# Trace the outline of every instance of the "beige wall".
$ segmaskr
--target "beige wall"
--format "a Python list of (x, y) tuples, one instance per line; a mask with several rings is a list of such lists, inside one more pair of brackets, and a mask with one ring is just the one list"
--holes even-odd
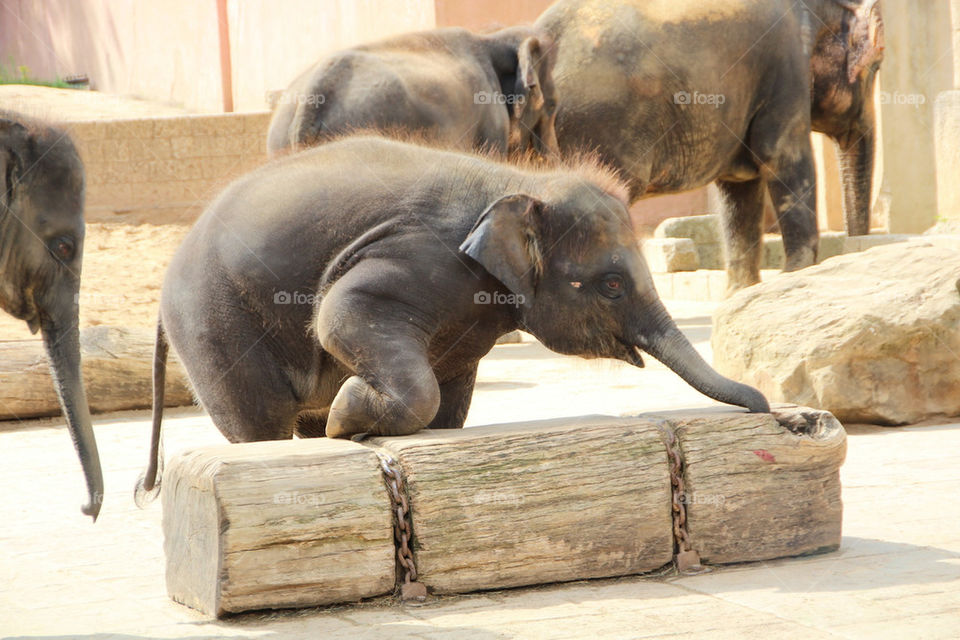
[(8, 65), (11, 59), (28, 67), (31, 76), (46, 79), (80, 73), (87, 74), (97, 90), (176, 103), (196, 111), (217, 112), (222, 108), (216, 6), (214, 0), (129, 0), (125, 2), (102, 0), (0, 0), (0, 63)]
[(382, 38), (396, 33), (434, 28), (434, 0), (228, 0), (234, 105), (236, 111), (255, 111), (268, 108), (266, 92), (285, 89), (292, 80), (323, 55), (362, 42)]
[[(219, 112), (223, 111), (217, 0), (0, 0), (0, 63), (8, 65), (11, 60), (27, 66), (32, 77), (47, 79), (81, 73), (89, 75), (93, 88), (106, 92), (172, 103), (195, 112)], [(433, 0), (228, 0), (234, 102), (236, 110), (251, 111), (266, 109), (265, 92), (284, 88), (301, 70), (324, 53), (367, 40), (409, 30), (432, 28), (435, 21)]]
[(936, 168), (933, 112), (935, 100), (940, 92), (951, 88), (953, 81), (952, 33), (949, 0), (924, 0), (922, 10), (918, 9), (916, 0), (883, 0), (886, 43), (885, 59), (881, 69), (882, 148), (884, 167), (881, 194), (889, 200), (888, 224), (890, 233), (919, 233), (935, 224), (937, 215)]
[(474, 2), (462, 0), (435, 0), (437, 27), (452, 26), (460, 26), (475, 30), (483, 30), (517, 24), (532, 23), (554, 0), (487, 0)]

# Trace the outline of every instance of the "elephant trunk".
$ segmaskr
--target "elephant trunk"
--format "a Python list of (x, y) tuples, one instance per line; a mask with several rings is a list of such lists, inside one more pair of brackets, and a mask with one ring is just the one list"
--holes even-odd
[(849, 236), (868, 235), (870, 228), (870, 215), (876, 139), (872, 112), (842, 140), (838, 140), (839, 159), (844, 200), (843, 205), (847, 232)]
[(656, 301), (646, 309), (652, 312), (643, 324), (638, 342), (642, 349), (654, 357), (680, 376), (686, 382), (705, 395), (721, 402), (744, 407), (755, 413), (770, 413), (769, 405), (765, 397), (756, 389), (723, 377), (707, 364), (671, 318), (660, 301)]
[(96, 443), (82, 378), (78, 320), (79, 310), (75, 293), (65, 302), (58, 301), (54, 303), (56, 309), (41, 321), (41, 332), (50, 363), (52, 376), (69, 431), (80, 460), (88, 490), (88, 503), (82, 506), (82, 512), (96, 520), (101, 509), (103, 494), (103, 477)]

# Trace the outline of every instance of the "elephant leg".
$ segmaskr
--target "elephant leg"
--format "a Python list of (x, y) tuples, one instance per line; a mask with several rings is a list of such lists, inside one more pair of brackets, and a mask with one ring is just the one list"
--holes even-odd
[(441, 395), (438, 383), (427, 356), (427, 338), (406, 320), (388, 320), (389, 311), (371, 306), (371, 300), (337, 290), (347, 277), (329, 290), (318, 314), (317, 331), (324, 349), (354, 373), (343, 383), (330, 406), (325, 432), (328, 437), (348, 438), (361, 433), (386, 436), (411, 434), (427, 426), (434, 418), (439, 408)]
[(766, 185), (761, 178), (745, 182), (718, 181), (716, 184), (721, 196), (722, 211), (721, 220), (725, 238), (728, 285), (727, 290), (728, 294), (745, 287), (758, 283), (760, 279), (760, 265), (762, 254), (762, 223)]
[(454, 429), (463, 427), (471, 403), (477, 372), (477, 366), (476, 362), (464, 373), (440, 385), (440, 392), (441, 396), (440, 407), (434, 419), (428, 426), (432, 429)]
[(341, 388), (331, 406), (326, 426), (327, 437), (346, 438), (362, 433), (384, 436), (407, 435), (421, 430), (432, 421), (440, 405), (440, 388), (424, 354), (414, 352), (411, 344), (399, 341), (380, 345), (364, 355), (364, 375), (351, 376)]
[(298, 437), (305, 438), (324, 437), (329, 413), (329, 408), (324, 409), (312, 409), (301, 411), (298, 415), (296, 421), (296, 433)]
[(244, 345), (238, 354), (226, 353), (222, 347), (222, 343), (198, 344), (191, 345), (192, 358), (182, 358), (186, 362), (203, 362), (201, 372), (187, 370), (198, 398), (218, 429), (232, 442), (245, 442), (291, 438), (296, 424), (299, 403), (288, 381), (281, 373), (283, 366), (264, 345), (262, 336), (252, 332), (247, 335), (239, 331), (232, 334), (231, 344)]
[[(785, 271), (793, 271), (816, 263), (819, 243), (816, 209), (816, 172), (810, 135), (809, 100), (796, 100), (795, 95), (785, 92), (784, 104), (773, 102), (753, 120), (748, 146), (756, 159), (761, 178), (766, 181), (781, 231), (786, 255)], [(781, 77), (782, 81), (790, 79)]]
[(771, 197), (777, 216), (783, 240), (786, 257), (784, 271), (794, 271), (816, 263), (819, 245), (819, 234), (816, 210), (816, 179), (814, 162), (808, 136), (806, 136), (798, 157), (787, 161), (781, 160), (777, 169), (767, 177)]

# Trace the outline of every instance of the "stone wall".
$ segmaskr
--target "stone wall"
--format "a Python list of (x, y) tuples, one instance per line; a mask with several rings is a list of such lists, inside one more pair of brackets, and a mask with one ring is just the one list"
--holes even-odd
[(71, 123), (70, 130), (85, 164), (87, 179), (86, 218), (88, 222), (113, 221), (163, 223), (191, 223), (211, 199), (231, 180), (265, 160), (264, 140), (269, 117), (267, 113), (247, 114), (197, 115), (144, 119), (110, 120)]

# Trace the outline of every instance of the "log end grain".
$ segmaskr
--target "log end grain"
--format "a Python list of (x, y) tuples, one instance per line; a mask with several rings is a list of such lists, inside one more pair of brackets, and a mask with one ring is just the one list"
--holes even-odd
[(354, 601), (391, 592), (395, 582), (392, 514), (375, 453), (355, 443), (329, 440), (305, 440), (210, 447), (186, 453), (173, 461), (164, 476), (163, 511), (168, 591), (174, 600), (214, 615), (255, 609), (299, 607)]

